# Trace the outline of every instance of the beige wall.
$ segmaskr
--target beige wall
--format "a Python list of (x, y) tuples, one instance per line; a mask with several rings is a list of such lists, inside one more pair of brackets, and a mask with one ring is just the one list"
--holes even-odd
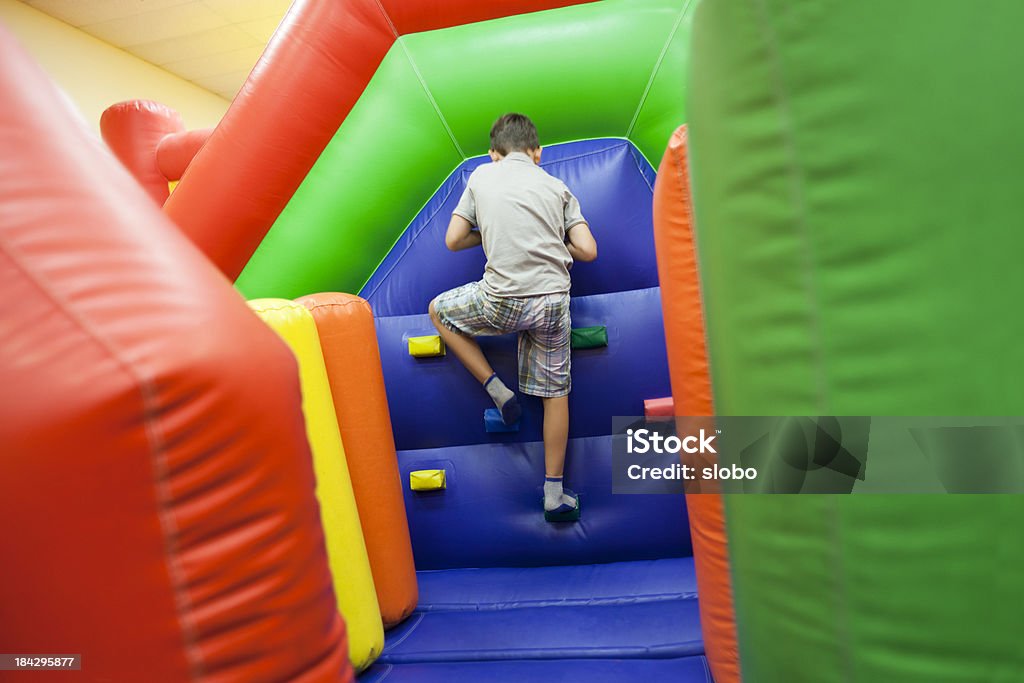
[(101, 112), (115, 102), (131, 99), (152, 99), (167, 105), (180, 112), (188, 128), (212, 127), (217, 124), (229, 105), (227, 100), (68, 25), (16, 0), (0, 0), (0, 21), (42, 66), (80, 109), (93, 128), (97, 131)]

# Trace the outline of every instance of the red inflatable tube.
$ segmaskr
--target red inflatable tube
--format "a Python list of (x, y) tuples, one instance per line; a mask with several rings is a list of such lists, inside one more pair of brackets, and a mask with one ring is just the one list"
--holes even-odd
[(400, 33), (438, 28), (577, 3), (567, 0), (502, 0), (484, 3), (474, 0), (392, 0), (383, 4), (377, 0), (296, 0), (221, 122), (186, 171), (164, 210), (231, 280), (236, 278), (349, 112)]
[(396, 30), (401, 35), (472, 23), (492, 19), (590, 2), (595, 0), (490, 0), (483, 2), (476, 0), (380, 0)]
[(394, 33), (375, 0), (296, 0), (218, 127), (188, 168), (164, 210), (230, 279), (235, 279), (353, 105), (395, 39)]
[[(693, 232), (693, 221), (686, 151), (686, 129), (684, 125), (674, 133), (659, 168), (654, 197), (654, 232), (675, 414), (681, 416), (714, 416), (713, 396), (706, 341), (700, 279)], [(721, 496), (715, 492), (686, 495), (700, 600), (699, 604), (707, 658), (716, 683), (737, 683), (741, 680), (725, 518)]]
[(166, 136), (184, 131), (184, 125), (178, 112), (156, 102), (141, 100), (134, 100), (115, 104), (107, 108), (101, 116), (100, 125), (101, 134), (107, 145), (160, 207), (169, 196), (168, 178), (159, 168), (157, 158), (157, 146)]
[(208, 128), (170, 134), (161, 139), (156, 150), (156, 159), (159, 170), (168, 182), (179, 180), (193, 159), (212, 134), (213, 128)]
[[(230, 285), (167, 219), (123, 168), (76, 119), (54, 87), (0, 26), (0, 465), (0, 536), (3, 540), (3, 579), (0, 583), (0, 642), (5, 653), (81, 654), (81, 668), (70, 678), (95, 681), (323, 682), (352, 681), (344, 627), (336, 608), (317, 505), (295, 361), (284, 342), (251, 313)], [(36, 671), (24, 680), (65, 680), (69, 675)]]

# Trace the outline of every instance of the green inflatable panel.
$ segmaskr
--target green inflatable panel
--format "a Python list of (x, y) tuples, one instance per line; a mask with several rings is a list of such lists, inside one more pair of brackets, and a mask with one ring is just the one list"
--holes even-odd
[(683, 120), (682, 83), (691, 0), (608, 0), (400, 37), (357, 103), (235, 283), (246, 297), (294, 297), (316, 291), (358, 291), (410, 222), (445, 179), (465, 158), (487, 152), (489, 127), (500, 114), (514, 109), (528, 114), (537, 122), (543, 145), (595, 137), (630, 137), (655, 166), (674, 128)]
[[(488, 152), (490, 127), (498, 116), (509, 111), (522, 111), (533, 118), (545, 144), (597, 137), (625, 137), (638, 110), (660, 56), (686, 4), (680, 0), (608, 0), (407, 36), (406, 45), (431, 91), (454, 136), (467, 158)], [(683, 119), (679, 111), (676, 118), (657, 145), (640, 150), (656, 164), (672, 131)], [(681, 62), (675, 70), (677, 87), (683, 77)], [(453, 70), (453, 55), (459, 56), (460, 64)]]
[[(946, 2), (720, 0), (702, 3), (695, 16), (688, 106), (696, 224), (716, 407), (722, 415), (1024, 415), (1024, 337), (1020, 165), (1024, 155), (1024, 82), (1021, 78), (1023, 4)], [(1024, 680), (1024, 648), (1020, 647), (1024, 586), (1017, 569), (1024, 564), (1024, 497), (995, 495), (732, 496), (726, 501), (743, 678), (758, 683), (839, 682), (965, 683)]]
[(685, 79), (691, 41), (690, 33), (694, 6), (698, 0), (691, 0), (685, 11), (677, 17), (671, 36), (659, 58), (659, 62), (643, 97), (643, 102), (637, 111), (626, 136), (638, 147), (653, 167), (657, 168), (670, 137), (677, 127), (686, 121), (686, 106), (685, 88), (681, 87)]

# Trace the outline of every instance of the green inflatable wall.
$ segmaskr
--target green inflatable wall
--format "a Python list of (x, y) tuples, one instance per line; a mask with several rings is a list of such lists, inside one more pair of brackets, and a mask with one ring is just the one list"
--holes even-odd
[(248, 297), (294, 297), (318, 291), (358, 291), (424, 203), (464, 159), (487, 152), (489, 127), (500, 114), (514, 110), (529, 114), (538, 125), (543, 145), (595, 137), (629, 137), (655, 167), (673, 130), (685, 119), (682, 83), (689, 40), (690, 0), (607, 0), (399, 37), (355, 106), (241, 274), (236, 286)]
[[(1024, 334), (1020, 164), (1024, 156), (1024, 81), (1020, 74), (1024, 4), (1007, 2), (824, 1), (814, 2), (716, 0), (699, 6), (694, 25), (689, 109), (694, 200), (716, 408), (723, 415), (1023, 415)], [(743, 678), (756, 683), (838, 682), (963, 683), (1024, 680), (1024, 649), (1020, 643), (1024, 586), (1017, 569), (1024, 564), (1024, 497), (996, 495), (733, 496), (726, 501)]]

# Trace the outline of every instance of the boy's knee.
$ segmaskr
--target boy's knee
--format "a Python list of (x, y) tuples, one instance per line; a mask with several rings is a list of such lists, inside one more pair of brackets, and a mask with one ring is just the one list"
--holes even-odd
[(441, 332), (443, 326), (440, 319), (433, 300), (428, 305), (428, 313), (431, 321), (434, 326)]

